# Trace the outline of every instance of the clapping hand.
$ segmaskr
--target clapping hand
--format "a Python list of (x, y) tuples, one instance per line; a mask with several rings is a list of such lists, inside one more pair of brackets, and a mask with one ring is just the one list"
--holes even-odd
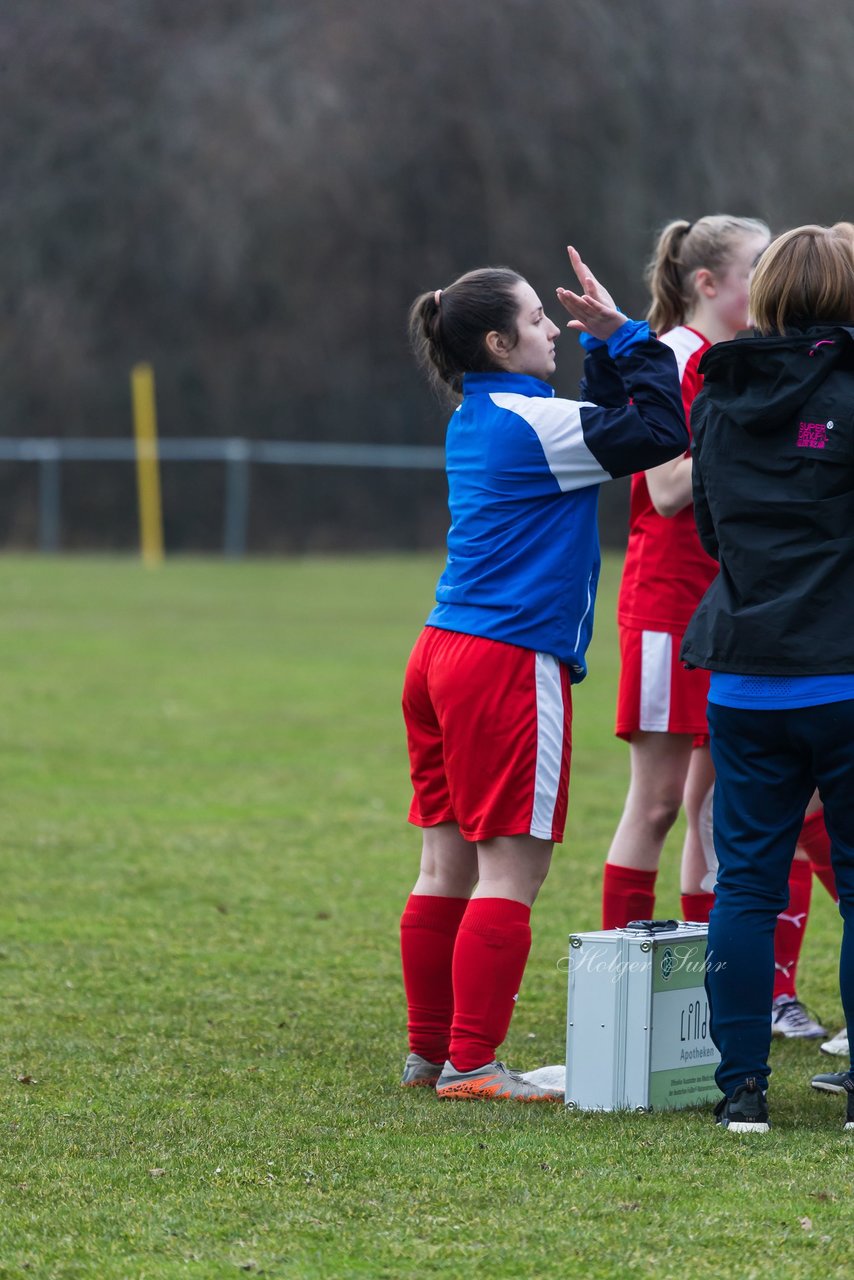
[(586, 265), (572, 246), (568, 246), (568, 253), (573, 269), (584, 292), (582, 296), (559, 286), (556, 291), (558, 300), (573, 318), (567, 324), (568, 328), (587, 333), (605, 342), (626, 320), (626, 316), (619, 312), (611, 296)]

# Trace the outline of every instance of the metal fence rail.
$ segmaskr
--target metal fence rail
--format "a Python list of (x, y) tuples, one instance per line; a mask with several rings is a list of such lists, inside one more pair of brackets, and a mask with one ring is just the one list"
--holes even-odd
[[(173, 462), (222, 462), (226, 469), (223, 533), (223, 554), (237, 558), (246, 552), (249, 515), (250, 465), (269, 465), (431, 470), (444, 469), (444, 450), (438, 447), (424, 446), (321, 443), (249, 440), (242, 438), (160, 438), (157, 449), (159, 460)], [(61, 541), (61, 463), (66, 462), (135, 462), (137, 455), (134, 440), (118, 438), (0, 438), (0, 462), (35, 463), (38, 467), (39, 548), (44, 552), (58, 552)]]

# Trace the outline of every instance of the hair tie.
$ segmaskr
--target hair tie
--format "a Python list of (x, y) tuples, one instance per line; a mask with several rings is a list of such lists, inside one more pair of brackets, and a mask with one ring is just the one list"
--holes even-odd
[(440, 304), (440, 300), (443, 290), (441, 289), (437, 289), (434, 294), (434, 301), (437, 308), (438, 308)]

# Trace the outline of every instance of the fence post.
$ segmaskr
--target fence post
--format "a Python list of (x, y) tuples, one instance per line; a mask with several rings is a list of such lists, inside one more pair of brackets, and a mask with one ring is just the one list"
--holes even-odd
[(58, 551), (60, 540), (61, 507), (60, 496), (60, 452), (57, 442), (46, 440), (39, 444), (38, 468), (39, 472), (39, 509), (38, 513), (39, 545), (42, 553), (54, 553)]
[(245, 439), (233, 438), (226, 442), (225, 462), (226, 470), (224, 529), (224, 553), (227, 557), (236, 558), (246, 553), (249, 509), (249, 450)]
[(156, 411), (153, 370), (149, 364), (141, 363), (134, 366), (131, 372), (132, 399), (137, 457), (137, 469), (141, 546), (144, 563), (149, 566), (159, 565), (163, 560), (163, 525), (160, 480), (158, 464)]

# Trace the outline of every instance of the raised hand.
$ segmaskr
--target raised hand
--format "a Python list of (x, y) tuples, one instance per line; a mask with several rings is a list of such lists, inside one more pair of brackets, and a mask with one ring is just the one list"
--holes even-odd
[(580, 295), (559, 286), (556, 292), (558, 300), (572, 317), (566, 327), (589, 334), (604, 341), (614, 333), (625, 321), (626, 317), (618, 311), (611, 295), (592, 273), (572, 246), (568, 246), (568, 253), (573, 269), (584, 292)]

